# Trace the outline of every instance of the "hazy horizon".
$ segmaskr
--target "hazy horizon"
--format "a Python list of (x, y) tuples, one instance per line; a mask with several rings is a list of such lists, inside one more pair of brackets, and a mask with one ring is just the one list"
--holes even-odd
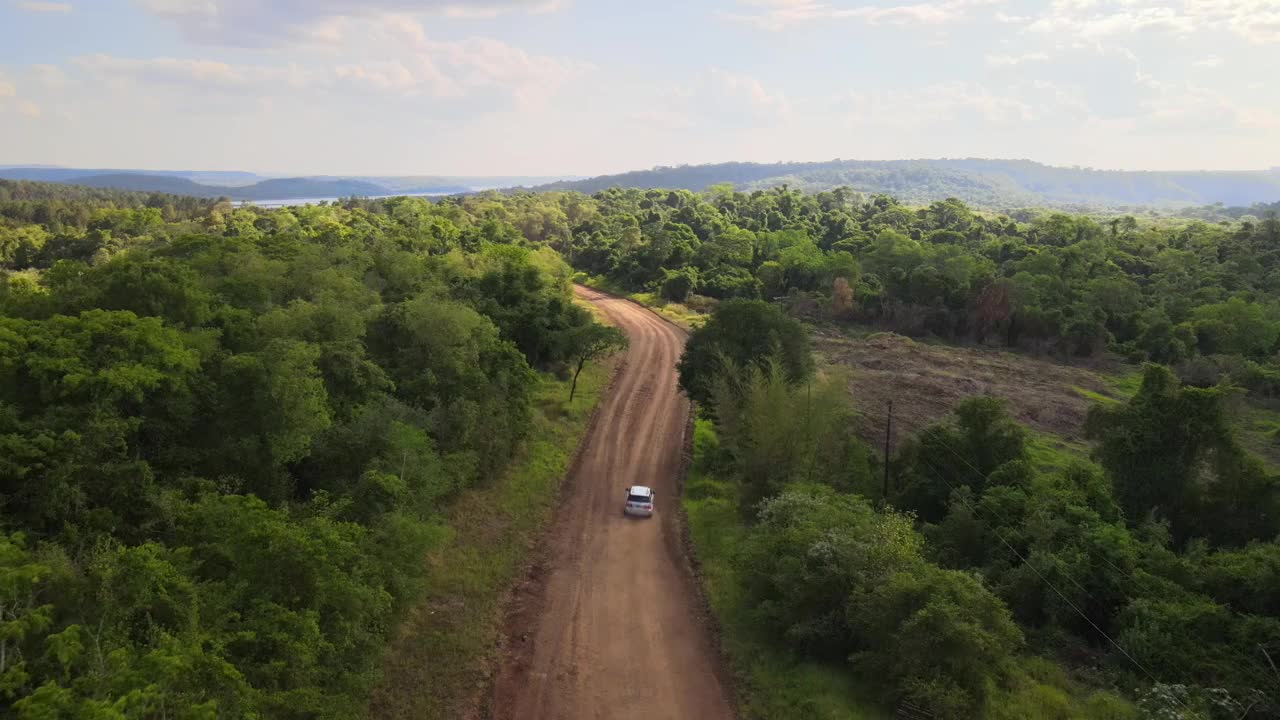
[(1048, 165), (1128, 170), (1264, 170), (1280, 165), (1280, 96), (1265, 91), (1280, 53), (1280, 3), (1275, 0), (1189, 0), (1164, 5), (1148, 0), (881, 0), (710, 0), (690, 3), (565, 0), (283, 0), (116, 0), (52, 2), (0, 0), (0, 157), (6, 164), (152, 170), (228, 168), (266, 175), (395, 176), (592, 176), (667, 166), (735, 161), (764, 162), (949, 158), (1029, 158)]
[[(413, 172), (311, 173), (284, 171), (268, 171), (237, 167), (99, 166), (68, 164), (0, 162), (0, 169), (40, 168), (62, 170), (210, 174), (243, 173), (265, 179), (281, 179), (305, 177), (326, 178), (432, 178), (455, 179), (521, 178), (541, 179), (560, 178), (588, 178), (646, 171), (668, 167), (715, 165), (743, 162), (763, 165), (804, 163), (847, 162), (919, 162), (964, 160), (1029, 161), (1056, 168), (1112, 172), (1151, 173), (1263, 173), (1280, 171), (1280, 166), (1222, 168), (1216, 169), (1192, 167), (1160, 169), (1125, 167), (1094, 167), (1075, 164), (1063, 165), (1042, 162), (1033, 158), (973, 157), (947, 157), (853, 158), (804, 159), (759, 161), (722, 160), (694, 163), (653, 164), (600, 173), (569, 172), (563, 173), (489, 173)], [(218, 184), (204, 180), (202, 184)]]

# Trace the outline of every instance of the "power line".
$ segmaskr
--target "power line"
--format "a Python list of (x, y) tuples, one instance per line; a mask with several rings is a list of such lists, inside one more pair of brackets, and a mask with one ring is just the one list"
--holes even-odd
[[(996, 527), (989, 527), (1006, 548), (1011, 552), (1025, 565), (1029, 568), (1073, 610), (1111, 644), (1136, 667), (1149, 677), (1154, 684), (1160, 682), (1152, 673), (1091, 619), (1037, 568), (1013, 546), (1006, 540)], [(981, 517), (976, 508), (971, 505), (937, 469), (926, 457), (919, 457), (930, 469), (952, 492), (953, 497), (958, 498), (977, 518)]]
[[(1280, 684), (1270, 678), (1256, 660), (1243, 653), (1233, 646), (1227, 644), (1221, 646), (1253, 668), (1252, 676), (1255, 682), (1264, 687), (1274, 684), (1276, 689), (1280, 689)], [(969, 468), (976, 475), (983, 480), (984, 485), (989, 478), (989, 474), (984, 476), (971, 462), (940, 437), (935, 437), (934, 439)], [(1104, 556), (1099, 556), (1099, 559), (1108, 566), (1125, 577), (1136, 585), (1137, 579), (1132, 572), (1124, 570), (1116, 566), (1108, 559)], [(1062, 575), (1078, 589), (1087, 596), (1091, 593), (1074, 579), (1069, 573), (1063, 572)], [(996, 512), (990, 513), (996, 516), (996, 519), (1003, 525), (1008, 525), (1007, 521)], [(977, 510), (966, 502), (966, 505), (975, 516), (979, 516)], [(948, 486), (954, 493), (955, 489), (945, 478), (939, 476)], [(1095, 624), (1085, 616), (1086, 621), (1093, 625)], [(1267, 678), (1263, 681), (1259, 683), (1259, 678)], [(931, 467), (937, 475), (937, 470), (931, 466)], [(1110, 637), (1106, 638), (1110, 641)], [(1033, 571), (1036, 569), (1032, 567)]]
[[(1253, 669), (1248, 674), (1259, 687), (1280, 690), (1280, 677), (1274, 678), (1266, 672), (1257, 660), (1228, 644), (1223, 644), (1222, 648)], [(1113, 639), (1105, 633), (1077, 607), (1068, 602), (1077, 613), (1153, 681), (1158, 682), (1146, 668), (1141, 665)], [(932, 438), (955, 456), (985, 483), (989, 479), (989, 475), (985, 475), (941, 437), (935, 435)], [(1061, 591), (1051, 583), (1025, 558), (1010, 546), (1003, 536), (993, 526), (991, 529), (1010, 550), (1061, 597)], [(1135, 584), (1137, 580), (1133, 573), (1118, 567), (1104, 556), (1098, 556), (1099, 560)], [(1070, 574), (1063, 572), (1063, 576), (1088, 597), (1091, 593), (1077, 582)], [(921, 456), (933, 472), (955, 493), (955, 487), (942, 476), (935, 467)], [(907, 422), (909, 432), (917, 435), (926, 427)], [(976, 518), (982, 519), (980, 514), (969, 502), (964, 503)], [(1007, 525), (1006, 520), (996, 512), (991, 512), (1002, 525)], [(885, 461), (888, 466), (887, 455)]]

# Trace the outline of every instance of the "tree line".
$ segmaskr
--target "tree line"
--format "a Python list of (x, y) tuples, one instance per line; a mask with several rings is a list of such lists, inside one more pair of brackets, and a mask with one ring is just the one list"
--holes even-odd
[(424, 557), (447, 533), (438, 516), (459, 491), (501, 471), (529, 429), (532, 389), (540, 372), (570, 372), (618, 341), (571, 301), (568, 266), (550, 248), (536, 247), (480, 210), (413, 199), (268, 210), (211, 202), (44, 188), (45, 198), (11, 193), (0, 205), (0, 579), (0, 718), (349, 718), (360, 714), (387, 636), (415, 595)]
[(866, 196), (843, 188), (811, 195), (784, 188), (746, 194), (720, 185), (700, 194), (684, 191), (610, 189), (588, 198), (576, 194), (514, 196), (502, 201), (521, 229), (559, 249), (577, 269), (630, 289), (656, 291), (675, 303), (710, 298), (780, 299), (802, 316), (867, 324), (914, 336), (922, 335), (1072, 356), (1088, 356), (1110, 351), (1134, 362), (1152, 361), (1173, 366), (1183, 379), (1206, 386), (1227, 377), (1263, 397), (1275, 396), (1280, 370), (1274, 356), (1280, 348), (1280, 221), (1274, 212), (1211, 223), (1186, 219), (1100, 218), (1054, 212), (982, 213), (952, 199), (912, 208), (885, 196)]
[(1020, 208), (1053, 207), (1086, 211), (1102, 208), (1147, 212), (1152, 207), (1219, 201), (1243, 205), (1280, 196), (1280, 172), (1274, 170), (1250, 172), (1176, 172), (1115, 171), (1076, 167), (1054, 167), (1031, 161), (975, 158), (938, 159), (870, 161), (840, 159), (823, 162), (782, 162), (767, 164), (740, 162), (662, 167), (577, 180), (559, 181), (535, 188), (597, 193), (614, 187), (642, 189), (661, 188), (703, 191), (716, 184), (729, 183), (742, 190), (766, 190), (783, 185), (813, 193), (848, 187), (872, 194), (891, 195), (906, 203), (922, 205), (952, 197), (986, 208)]

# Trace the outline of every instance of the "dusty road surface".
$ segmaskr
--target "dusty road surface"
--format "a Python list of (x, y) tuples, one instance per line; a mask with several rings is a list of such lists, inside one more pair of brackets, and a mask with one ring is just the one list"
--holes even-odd
[[(675, 367), (684, 343), (684, 333), (637, 305), (580, 287), (577, 294), (595, 304), (630, 337), (631, 347), (610, 395), (603, 400), (596, 423), (566, 489), (540, 563), (516, 594), (507, 622), (508, 654), (495, 682), (492, 709), (497, 720), (726, 720), (733, 717), (716, 654), (682, 563), (677, 522), (677, 480), (688, 409), (687, 399), (678, 391)], [(636, 483), (655, 487), (657, 512), (652, 519), (633, 519), (622, 516), (625, 488)]]

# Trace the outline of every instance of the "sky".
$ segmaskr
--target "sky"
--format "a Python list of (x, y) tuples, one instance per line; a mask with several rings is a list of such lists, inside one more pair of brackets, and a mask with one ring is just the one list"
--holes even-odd
[(1280, 0), (878, 0), (68, 0), (64, 2), (0, 0), (0, 164), (45, 164), (105, 168), (240, 170), (277, 174), (452, 175), (590, 175), (704, 162), (965, 157), (1027, 158), (1051, 164), (1114, 169), (1266, 169), (1280, 164)]

